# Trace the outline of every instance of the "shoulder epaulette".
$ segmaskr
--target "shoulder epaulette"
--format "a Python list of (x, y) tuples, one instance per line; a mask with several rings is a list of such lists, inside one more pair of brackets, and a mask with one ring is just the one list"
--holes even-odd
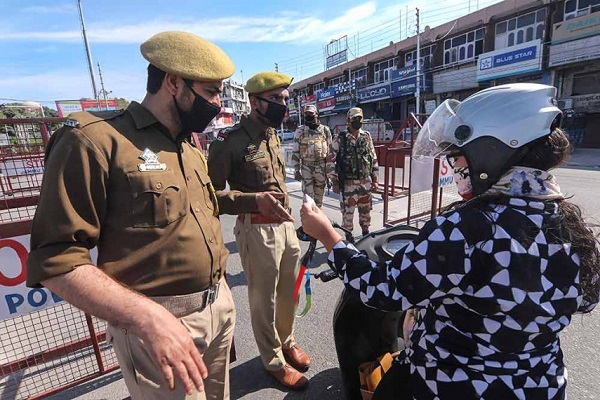
[(90, 111), (89, 113), (95, 116), (104, 120), (109, 120), (114, 118), (122, 114), (125, 110), (105, 110), (103, 111)]
[(117, 111), (110, 111), (88, 112), (84, 111), (70, 114), (68, 119), (64, 123), (65, 127), (66, 126), (77, 128), (82, 128), (91, 124), (104, 121), (110, 120), (115, 118), (118, 116), (123, 114), (126, 110), (119, 110)]

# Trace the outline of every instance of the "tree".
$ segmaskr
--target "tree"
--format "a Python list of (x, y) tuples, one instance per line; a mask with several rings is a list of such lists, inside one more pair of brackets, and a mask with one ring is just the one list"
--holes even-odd
[(43, 107), (44, 113), (46, 117), (59, 117), (57, 110), (44, 106)]
[(117, 98), (116, 100), (118, 109), (126, 109), (128, 106), (130, 102), (127, 100), (123, 98)]

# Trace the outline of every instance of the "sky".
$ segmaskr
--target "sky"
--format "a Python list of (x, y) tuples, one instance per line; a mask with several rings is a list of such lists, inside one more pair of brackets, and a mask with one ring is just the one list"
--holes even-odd
[[(297, 82), (325, 70), (324, 48), (332, 40), (347, 36), (349, 60), (416, 34), (415, 8), (420, 8), (421, 30), (427, 25), (434, 27), (461, 16), (493, 4), (500, 0), (311, 0), (282, 1), (278, 0), (226, 0), (214, 1), (192, 0), (105, 0), (101, 1), (81, 0), (86, 31), (93, 64), (97, 89), (101, 89), (98, 71), (99, 62), (107, 96), (141, 101), (145, 94), (146, 71), (147, 63), (139, 53), (139, 45), (154, 34), (167, 30), (182, 30), (194, 33), (218, 44), (233, 59), (236, 69), (233, 80), (244, 83), (254, 73), (275, 69), (276, 62), (279, 71), (293, 76)], [(94, 97), (76, 0), (0, 0), (0, 103), (19, 101), (36, 101), (53, 108), (55, 100), (70, 100)]]

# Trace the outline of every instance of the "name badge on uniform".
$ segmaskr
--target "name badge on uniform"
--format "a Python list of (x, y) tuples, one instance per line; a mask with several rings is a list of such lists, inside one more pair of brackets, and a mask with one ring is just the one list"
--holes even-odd
[(140, 172), (153, 171), (164, 171), (168, 168), (165, 163), (160, 163), (156, 154), (147, 148), (143, 152), (139, 157), (144, 160), (144, 163), (138, 164), (138, 168)]
[(266, 156), (264, 151), (259, 151), (255, 145), (254, 144), (250, 144), (246, 149), (248, 153), (245, 157), (246, 162), (248, 162), (265, 157)]

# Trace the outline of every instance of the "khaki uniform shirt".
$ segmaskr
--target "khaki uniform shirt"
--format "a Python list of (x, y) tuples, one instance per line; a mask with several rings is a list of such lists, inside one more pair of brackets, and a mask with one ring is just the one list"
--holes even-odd
[(55, 133), (48, 144), (45, 170), (39, 204), (34, 218), (31, 236), (31, 250), (27, 264), (27, 284), (32, 287), (39, 286), (43, 280), (72, 271), (78, 266), (92, 263), (89, 250), (98, 246), (98, 267), (115, 280), (134, 290), (150, 296), (180, 295), (201, 291), (224, 276), (228, 252), (225, 248), (220, 225), (208, 186), (210, 181), (204, 163), (195, 149), (188, 143), (177, 143), (167, 129), (141, 104), (133, 102), (127, 109), (104, 120), (85, 112), (72, 114), (74, 127), (65, 126)]
[[(287, 193), (285, 182), (286, 176), (284, 160), (280, 152), (280, 144), (274, 128), (268, 128), (266, 132), (262, 131), (250, 118), (244, 115), (239, 123), (220, 132), (209, 148), (209, 173), (219, 200), (219, 209), (224, 214), (258, 213), (255, 196), (256, 192), (273, 191)], [(285, 208), (289, 208), (289, 200), (287, 195), (282, 203)], [(230, 189), (227, 193), (224, 190), (228, 181)]]

